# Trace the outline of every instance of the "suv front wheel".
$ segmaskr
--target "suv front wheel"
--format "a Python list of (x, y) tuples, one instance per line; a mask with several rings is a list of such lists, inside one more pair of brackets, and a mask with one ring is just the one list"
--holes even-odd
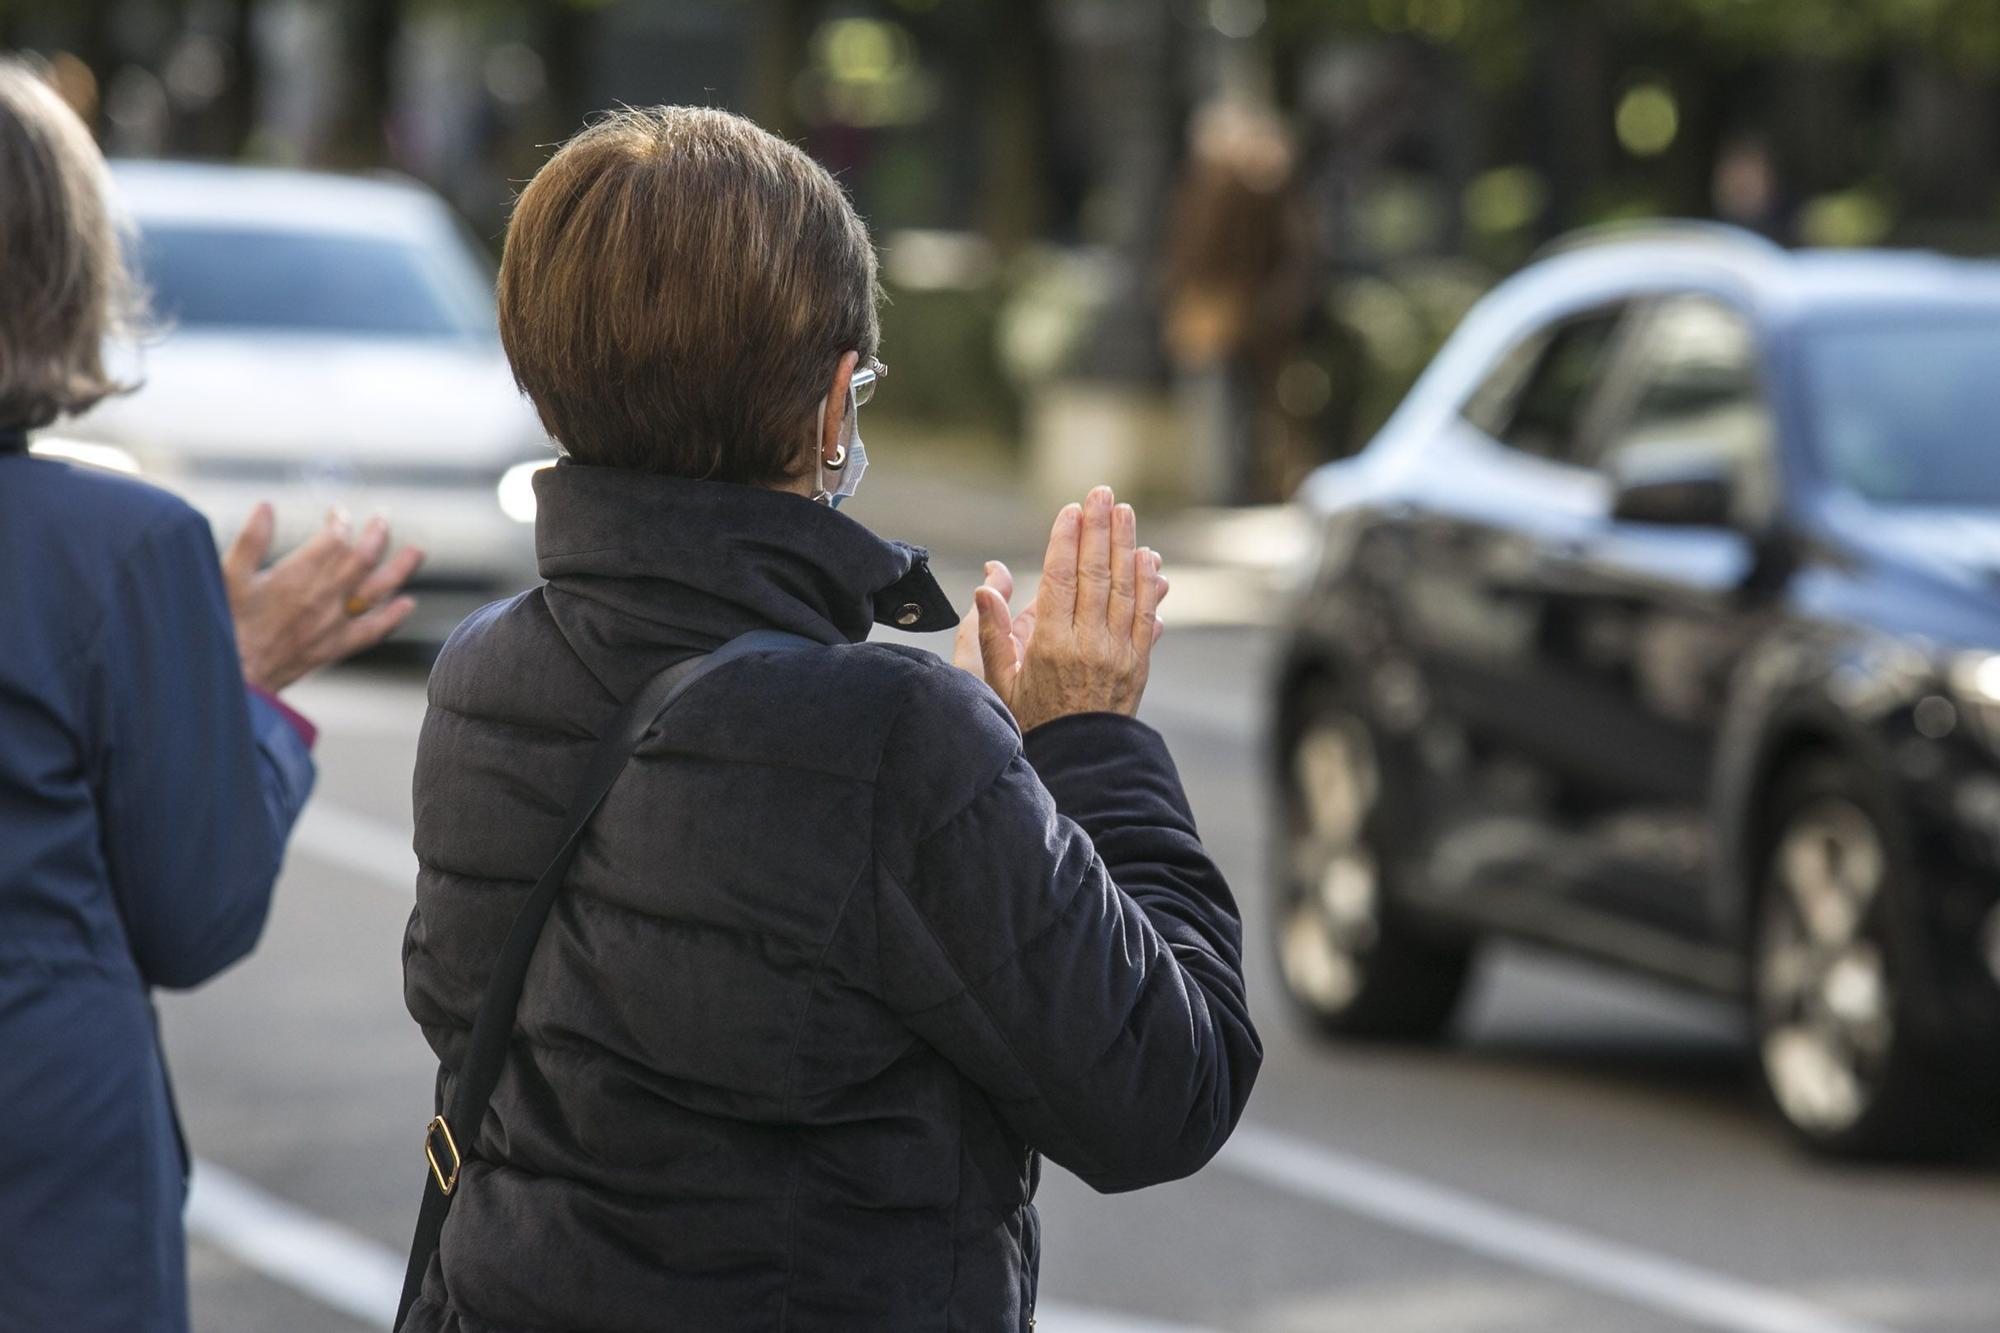
[(1392, 758), (1365, 720), (1332, 686), (1317, 685), (1301, 700), (1283, 768), (1283, 823), (1276, 855), (1272, 925), (1282, 980), (1295, 1007), (1319, 1030), (1341, 1036), (1399, 1039), (1432, 1039), (1447, 1030), (1463, 993), (1471, 959), (1471, 945), (1435, 938), (1409, 919), (1392, 892), (1396, 850), (1390, 832), (1399, 793)]

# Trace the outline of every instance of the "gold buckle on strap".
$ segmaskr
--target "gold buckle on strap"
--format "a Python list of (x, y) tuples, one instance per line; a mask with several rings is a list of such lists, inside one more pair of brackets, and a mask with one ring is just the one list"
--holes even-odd
[[(450, 1127), (442, 1115), (436, 1115), (427, 1125), (424, 1138), (424, 1152), (431, 1171), (443, 1195), (448, 1197), (452, 1194), (458, 1182), (462, 1160)], [(440, 1135), (450, 1158), (450, 1168), (448, 1173), (439, 1160), (434, 1144)]]

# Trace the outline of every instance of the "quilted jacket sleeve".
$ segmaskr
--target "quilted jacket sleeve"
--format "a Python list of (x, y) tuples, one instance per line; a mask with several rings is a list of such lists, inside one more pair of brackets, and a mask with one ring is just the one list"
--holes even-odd
[(978, 1084), (1027, 1143), (1103, 1192), (1132, 1189), (1185, 1176), (1205, 1164), (1226, 1140), (1242, 1112), (1262, 1058), (1244, 992), (1239, 911), (1219, 870), (1202, 847), (1173, 763), (1158, 733), (1134, 719), (1108, 714), (1078, 715), (1035, 728), (1023, 743), (997, 698), (969, 675), (944, 667), (926, 674), (899, 714), (878, 783), (878, 943), (885, 996), (912, 1029)]

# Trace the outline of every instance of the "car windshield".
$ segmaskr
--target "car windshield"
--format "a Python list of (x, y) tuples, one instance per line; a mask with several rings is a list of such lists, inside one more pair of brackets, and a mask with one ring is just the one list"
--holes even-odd
[(444, 245), (425, 246), (390, 238), (351, 234), (172, 223), (142, 226), (135, 262), (155, 312), (173, 327), (230, 328), (421, 338), (483, 338), (495, 336), (490, 284), (473, 258)]
[(1842, 323), (1808, 331), (1802, 343), (1807, 382), (1821, 455), (1836, 479), (1866, 499), (1884, 504), (2000, 506), (2000, 465), (1996, 465), (1995, 432), (2000, 426), (2000, 311), (1976, 316), (1871, 319), (1867, 324)]

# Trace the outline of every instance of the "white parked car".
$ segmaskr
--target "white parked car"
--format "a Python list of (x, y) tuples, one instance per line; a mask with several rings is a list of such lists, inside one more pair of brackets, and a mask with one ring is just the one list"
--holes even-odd
[(120, 161), (112, 165), (116, 189), (136, 228), (134, 266), (148, 290), (159, 332), (113, 358), (143, 386), (45, 434), (36, 447), (134, 471), (186, 497), (227, 541), (259, 499), (275, 502), (282, 550), (315, 531), (330, 506), (344, 506), (358, 524), (376, 511), (388, 516), (395, 540), (420, 544), (429, 555), (414, 587), (421, 606), (407, 634), (439, 639), (472, 607), (534, 582), (531, 473), (554, 457), (532, 408), (515, 388), (496, 333), (491, 270), (444, 202), (413, 181), (203, 164)]

